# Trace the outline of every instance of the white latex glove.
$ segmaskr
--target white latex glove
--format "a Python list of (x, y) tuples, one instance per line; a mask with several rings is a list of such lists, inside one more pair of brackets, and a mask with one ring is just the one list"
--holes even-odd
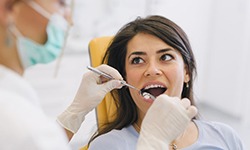
[(119, 80), (111, 80), (104, 83), (100, 83), (100, 75), (90, 71), (86, 72), (83, 76), (80, 86), (74, 99), (70, 106), (61, 114), (58, 116), (57, 121), (65, 128), (73, 133), (76, 133), (80, 127), (85, 118), (85, 115), (95, 108), (102, 100), (105, 96), (107, 93), (116, 88), (121, 88), (122, 86), (121, 82), (122, 78), (122, 77), (117, 70), (107, 65), (104, 64), (95, 68), (106, 73)]
[(195, 106), (190, 106), (190, 101), (185, 98), (181, 100), (176, 97), (170, 97), (164, 94), (157, 97), (149, 109), (143, 120), (137, 146), (137, 150), (158, 150), (163, 149), (168, 150), (170, 143), (179, 136), (183, 133), (193, 117), (197, 114), (197, 110)]

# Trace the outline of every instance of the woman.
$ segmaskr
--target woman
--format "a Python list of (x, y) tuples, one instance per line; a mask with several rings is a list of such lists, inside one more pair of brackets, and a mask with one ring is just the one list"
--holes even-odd
[[(145, 91), (161, 99), (163, 93), (168, 95), (173, 102), (190, 100), (191, 104), (195, 106), (193, 95), (193, 84), (196, 71), (196, 65), (194, 56), (188, 39), (184, 31), (177, 25), (173, 22), (161, 16), (150, 16), (144, 19), (139, 18), (127, 24), (116, 34), (105, 55), (103, 62), (118, 70), (124, 79), (130, 84), (141, 90)], [(89, 149), (108, 149), (134, 149), (140, 132), (141, 124), (149, 108), (155, 103), (153, 99), (146, 99), (142, 96), (137, 91), (123, 87), (122, 89), (113, 91), (112, 95), (115, 100), (117, 107), (117, 116), (111, 123), (106, 125), (90, 140)], [(241, 142), (235, 132), (229, 127), (221, 123), (209, 122), (198, 120), (194, 117), (183, 133), (169, 144), (169, 149), (183, 149), (187, 150), (202, 149), (243, 149)], [(154, 117), (163, 119), (169, 114), (162, 114)], [(166, 113), (171, 113), (171, 109)], [(168, 128), (167, 124), (164, 128)]]

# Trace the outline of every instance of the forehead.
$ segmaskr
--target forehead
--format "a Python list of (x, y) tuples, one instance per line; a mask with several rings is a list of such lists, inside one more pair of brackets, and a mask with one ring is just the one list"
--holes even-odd
[(61, 3), (69, 4), (73, 1), (71, 0), (24, 0), (27, 1), (32, 1), (44, 3), (56, 2)]
[(173, 49), (172, 47), (156, 36), (146, 33), (139, 33), (133, 37), (128, 43), (127, 48), (127, 53), (131, 52), (132, 51), (148, 51), (164, 49), (169, 48)]
[(70, 6), (70, 5), (72, 1), (73, 0), (26, 0), (27, 2), (32, 1), (36, 2), (36, 3), (48, 12), (51, 13), (51, 14), (59, 11), (63, 9), (61, 8), (65, 8), (65, 6)]

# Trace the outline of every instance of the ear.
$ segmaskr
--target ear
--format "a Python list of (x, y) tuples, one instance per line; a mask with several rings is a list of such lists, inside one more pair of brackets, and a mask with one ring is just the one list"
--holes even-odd
[(188, 69), (186, 65), (185, 64), (184, 73), (184, 82), (187, 83), (190, 81), (190, 77)]

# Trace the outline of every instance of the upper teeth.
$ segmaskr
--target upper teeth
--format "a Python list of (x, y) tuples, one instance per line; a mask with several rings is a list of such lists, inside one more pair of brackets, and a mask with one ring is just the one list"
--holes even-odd
[(146, 90), (152, 88), (164, 88), (164, 86), (160, 85), (155, 85), (157, 84), (153, 85), (149, 85), (144, 88)]

